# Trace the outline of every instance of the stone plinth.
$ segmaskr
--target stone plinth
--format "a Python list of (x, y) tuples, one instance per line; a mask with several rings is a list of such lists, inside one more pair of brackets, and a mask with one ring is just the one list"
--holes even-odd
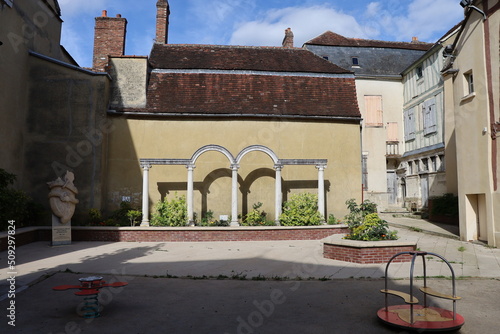
[[(397, 240), (375, 241), (362, 241), (343, 239), (345, 235), (341, 234), (337, 234), (323, 239), (323, 256), (328, 259), (365, 264), (386, 263), (397, 253), (416, 250), (417, 241), (401, 241)], [(409, 262), (412, 256), (400, 256), (393, 261), (397, 262)]]

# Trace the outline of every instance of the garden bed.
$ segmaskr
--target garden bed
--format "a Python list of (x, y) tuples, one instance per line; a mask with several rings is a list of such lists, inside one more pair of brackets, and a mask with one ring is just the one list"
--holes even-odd
[[(79, 241), (137, 242), (195, 242), (218, 241), (261, 241), (284, 240), (320, 240), (334, 234), (345, 234), (348, 226), (342, 225), (322, 225), (320, 226), (306, 226), (296, 227), (276, 226), (254, 227), (92, 227), (72, 226), (72, 241)], [(17, 246), (37, 241), (51, 241), (51, 227), (31, 227), (16, 229)], [(0, 251), (7, 249), (7, 232), (0, 232)], [(22, 244), (19, 240), (23, 240)]]
[[(323, 256), (328, 259), (365, 264), (385, 263), (389, 261), (391, 257), (400, 252), (411, 251), (416, 250), (416, 242), (392, 240), (378, 241), (363, 241), (343, 239), (345, 235), (337, 234), (323, 239)], [(400, 256), (393, 261), (397, 262), (408, 262), (412, 259), (410, 255)]]

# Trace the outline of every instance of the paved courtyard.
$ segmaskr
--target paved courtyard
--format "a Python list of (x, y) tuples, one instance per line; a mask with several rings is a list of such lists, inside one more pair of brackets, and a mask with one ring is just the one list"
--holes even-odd
[[(378, 291), (384, 287), (384, 265), (361, 265), (322, 258), (322, 245), (320, 241), (263, 241), (259, 242), (216, 242), (182, 243), (153, 242), (135, 243), (77, 242), (67, 246), (50, 247), (47, 242), (36, 242), (16, 249), (16, 327), (8, 326), (6, 314), (1, 316), (0, 333), (269, 333), (406, 333), (400, 330), (388, 328), (377, 321), (376, 311), (383, 306), (384, 296)], [(416, 240), (421, 250), (438, 253), (451, 262), (457, 276), (457, 294), (463, 298), (458, 304), (458, 312), (464, 316), (466, 323), (459, 333), (497, 333), (500, 310), (500, 249), (489, 248), (483, 245), (459, 241), (452, 233), (439, 230), (439, 226), (424, 226), (425, 230), (418, 232), (404, 228), (405, 220), (392, 219), (401, 239)], [(83, 300), (71, 291), (52, 291), (51, 287), (63, 284), (78, 284), (78, 278), (93, 274), (103, 275), (106, 281), (127, 281), (129, 285), (122, 288), (101, 290), (102, 317), (95, 319), (85, 319), (79, 316), (77, 307)], [(450, 289), (451, 283), (447, 266), (436, 258), (427, 256), (428, 275), (433, 277), (431, 284), (435, 289)], [(390, 273), (392, 288), (403, 290), (408, 289), (409, 263), (392, 264)], [(9, 305), (7, 277), (7, 252), (0, 252), (0, 308), (4, 314)], [(448, 309), (452, 306), (448, 300), (432, 300), (437, 305)], [(401, 303), (395, 296), (391, 303)], [(421, 275), (417, 264), (416, 276)]]

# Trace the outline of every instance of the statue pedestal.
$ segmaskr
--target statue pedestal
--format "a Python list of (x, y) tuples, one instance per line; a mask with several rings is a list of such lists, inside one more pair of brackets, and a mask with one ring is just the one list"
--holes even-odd
[(71, 221), (65, 224), (62, 224), (57, 216), (52, 215), (52, 246), (67, 245), (71, 244)]

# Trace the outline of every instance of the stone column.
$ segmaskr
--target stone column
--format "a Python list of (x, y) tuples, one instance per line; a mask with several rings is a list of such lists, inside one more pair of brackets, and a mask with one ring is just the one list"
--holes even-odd
[(232, 200), (231, 221), (230, 226), (239, 226), (238, 217), (238, 194), (237, 196), (238, 188), (238, 173), (239, 165), (237, 164), (233, 164), (231, 165), (232, 175)]
[(281, 171), (284, 165), (280, 165), (276, 164), (274, 168), (276, 172), (275, 181), (275, 223), (276, 225), (280, 225), (280, 221), (279, 219), (282, 212), (282, 190), (281, 175)]
[(142, 165), (143, 171), (143, 183), (142, 204), (142, 210), (143, 216), (142, 221), (140, 226), (150, 226), (149, 221), (149, 169), (153, 166), (149, 165)]
[(324, 177), (324, 171), (326, 167), (325, 165), (319, 165), (315, 167), (318, 169), (318, 210), (320, 214), (324, 217), (324, 220), (326, 220), (325, 215), (325, 198)]
[(194, 194), (193, 173), (195, 167), (196, 166), (191, 164), (186, 166), (187, 170), (188, 170), (187, 189), (187, 205), (188, 223), (187, 221), (188, 226), (193, 226), (195, 225), (194, 218), (194, 208), (193, 210)]

